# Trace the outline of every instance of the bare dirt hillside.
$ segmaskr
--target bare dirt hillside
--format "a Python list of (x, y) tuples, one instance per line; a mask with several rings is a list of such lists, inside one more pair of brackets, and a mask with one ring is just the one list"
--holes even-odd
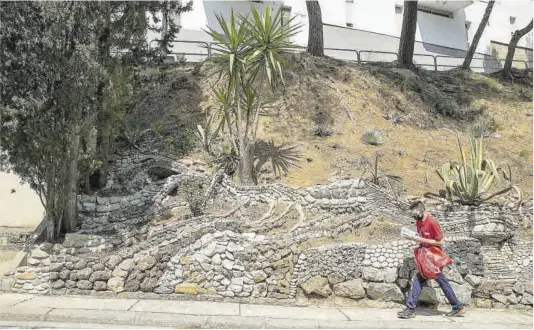
[[(293, 168), (287, 176), (276, 179), (269, 173), (262, 175), (265, 181), (278, 181), (293, 186), (307, 186), (342, 177), (358, 177), (371, 168), (377, 154), (381, 157), (378, 166), (380, 172), (402, 177), (403, 182), (397, 187), (407, 195), (420, 195), (426, 192), (436, 192), (443, 187), (434, 171), (447, 160), (459, 160), (456, 131), (460, 133), (466, 145), (468, 133), (473, 126), (481, 127), (488, 134), (487, 143), (488, 156), (496, 162), (505, 162), (512, 166), (515, 181), (529, 198), (532, 191), (532, 91), (531, 75), (525, 80), (512, 82), (484, 75), (455, 70), (439, 73), (424, 71), (414, 72), (384, 64), (366, 65), (351, 64), (328, 58), (314, 58), (305, 54), (295, 54), (289, 58), (290, 67), (286, 71), (286, 88), (276, 96), (268, 115), (261, 119), (260, 137), (296, 146), (302, 155), (298, 168)], [(211, 97), (209, 86), (212, 81), (204, 72), (205, 64), (194, 68), (187, 66), (151, 74), (143, 91), (138, 93), (128, 116), (142, 127), (156, 129), (166, 134), (175, 134), (189, 130), (204, 119), (216, 106)], [(377, 146), (368, 145), (362, 142), (362, 134), (370, 130), (380, 131), (384, 137), (384, 144)], [(188, 139), (185, 133), (180, 135), (183, 142)]]

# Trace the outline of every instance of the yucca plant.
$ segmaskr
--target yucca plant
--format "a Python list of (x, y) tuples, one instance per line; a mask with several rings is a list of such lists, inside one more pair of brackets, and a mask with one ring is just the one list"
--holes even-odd
[(212, 49), (214, 53), (215, 73), (220, 77), (214, 88), (214, 93), (220, 106), (221, 122), (237, 154), (239, 160), (238, 177), (241, 184), (253, 184), (255, 180), (254, 175), (254, 151), (259, 121), (260, 112), (265, 105), (265, 101), (267, 94), (283, 84), (283, 68), (285, 64), (281, 54), (294, 48), (289, 39), (297, 33), (300, 26), (293, 26), (293, 19), (282, 21), (282, 12), (281, 7), (274, 15), (270, 4), (263, 13), (259, 13), (255, 8), (251, 6), (251, 16), (236, 16), (232, 10), (229, 21), (217, 14), (217, 19), (223, 34), (209, 27), (207, 32), (216, 42)]
[[(445, 185), (446, 198), (451, 201), (458, 201), (463, 204), (472, 205), (478, 205), (495, 197), (508, 193), (513, 190), (517, 192), (519, 199), (518, 207), (520, 207), (522, 200), (522, 192), (518, 187), (512, 184), (512, 174), (510, 166), (505, 163), (496, 166), (493, 160), (485, 158), (485, 146), (483, 137), (475, 138), (472, 134), (470, 137), (470, 146), (469, 153), (470, 159), (468, 160), (463, 149), (460, 136), (458, 134), (458, 144), (461, 156), (461, 162), (448, 162), (442, 165), (441, 169), (436, 172)], [(497, 187), (501, 184), (501, 189), (491, 194), (492, 189)]]

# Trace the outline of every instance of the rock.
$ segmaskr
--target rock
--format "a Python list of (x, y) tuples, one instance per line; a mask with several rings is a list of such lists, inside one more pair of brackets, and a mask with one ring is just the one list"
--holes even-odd
[[(461, 303), (466, 306), (469, 305), (471, 298), (472, 294), (472, 290), (471, 286), (467, 283), (461, 284), (459, 284), (452, 282), (450, 284), (454, 291), (456, 295), (456, 296)], [(442, 300), (445, 301), (445, 298)]]
[(252, 275), (255, 283), (259, 283), (264, 281), (266, 280), (268, 276), (267, 275), (263, 270), (255, 270), (251, 272)]
[(58, 280), (52, 283), (52, 288), (55, 289), (60, 289), (65, 287), (65, 283), (62, 279)]
[(214, 255), (212, 259), (212, 263), (215, 265), (219, 265), (223, 262), (222, 261), (220, 254), (219, 255), (218, 253)]
[(514, 305), (518, 304), (518, 300), (515, 294), (513, 293), (511, 294), (506, 296), (506, 298), (507, 304), (511, 304)]
[(498, 302), (494, 302), (493, 304), (493, 308), (496, 309), (505, 309), (506, 305), (502, 303)]
[(477, 276), (471, 274), (467, 274), (469, 275), (466, 275), (465, 279), (472, 287), (476, 287), (481, 284), (481, 279)]
[(93, 286), (91, 282), (87, 280), (80, 280), (78, 281), (77, 282), (76, 287), (82, 290), (90, 290), (92, 287)]
[(128, 274), (128, 272), (121, 269), (119, 268), (121, 267), (116, 267), (112, 273), (112, 276), (115, 277), (126, 277)]
[(335, 285), (341, 283), (345, 281), (344, 277), (336, 273), (334, 273), (329, 275), (328, 276), (328, 280), (331, 285)]
[(101, 263), (98, 263), (96, 264), (91, 267), (93, 270), (94, 271), (101, 271), (105, 270), (105, 265)]
[(336, 296), (352, 298), (353, 299), (360, 299), (365, 297), (365, 290), (363, 286), (363, 282), (362, 279), (355, 279), (349, 281), (337, 284), (333, 286), (333, 291)]
[(92, 268), (85, 268), (83, 269), (78, 271), (77, 274), (77, 279), (80, 280), (89, 280), (90, 277), (93, 272)]
[(63, 268), (63, 264), (59, 263), (51, 263), (49, 267), (49, 270), (52, 272), (58, 272)]
[(266, 296), (268, 292), (267, 284), (265, 283), (259, 283), (254, 286), (254, 289), (252, 293), (252, 296), (258, 298), (266, 297)]
[(399, 279), (398, 283), (399, 285), (402, 289), (406, 289), (408, 287), (409, 283), (409, 281), (405, 279)]
[(65, 280), (69, 279), (70, 277), (70, 270), (66, 269), (65, 269), (61, 271), (60, 271), (58, 276), (59, 276), (60, 279)]
[(475, 305), (476, 307), (481, 308), (492, 308), (492, 301), (489, 299), (474, 299)]
[(525, 286), (523, 282), (518, 281), (514, 286), (513, 289), (514, 292), (523, 295), (525, 291)]
[(372, 282), (383, 282), (385, 277), (385, 273), (383, 270), (375, 268), (376, 267), (364, 267), (362, 270), (362, 278), (367, 281)]
[(505, 295), (498, 293), (493, 293), (495, 292), (491, 293), (491, 298), (492, 298), (498, 302), (505, 304), (506, 304), (507, 300), (507, 297)]
[(226, 259), (222, 261), (222, 265), (225, 269), (230, 270), (232, 270), (234, 263), (233, 261)]
[(418, 301), (436, 305), (440, 302), (438, 296), (437, 290), (441, 290), (440, 289), (432, 288), (433, 287), (424, 286), (422, 289), (421, 294)]
[(136, 279), (132, 279), (132, 280), (127, 281), (125, 285), (124, 286), (124, 291), (129, 292), (133, 292), (138, 291), (138, 290), (140, 287), (140, 281)]
[(459, 284), (463, 284), (464, 282), (463, 278), (455, 268), (447, 267), (443, 270), (443, 273), (445, 276), (449, 281), (450, 282), (458, 283)]
[(112, 255), (108, 260), (105, 265), (110, 269), (115, 269), (122, 260), (122, 259), (120, 256), (116, 255)]
[(42, 260), (40, 259), (45, 259), (49, 257), (49, 254), (46, 252), (38, 248), (39, 249), (36, 249), (32, 250), (31, 255), (32, 258)]
[(169, 294), (174, 292), (174, 288), (170, 286), (166, 285), (162, 285), (162, 286), (155, 287), (153, 291), (158, 294)]
[(146, 277), (143, 281), (140, 286), (140, 290), (144, 292), (152, 292), (156, 286), (159, 279), (151, 277)]
[(95, 281), (93, 284), (93, 289), (96, 291), (106, 291), (107, 289), (107, 283), (103, 281)]
[(32, 258), (31, 257), (27, 259), (27, 261), (28, 265), (32, 266), (36, 266), (40, 264), (41, 262), (41, 260)]
[(387, 283), (394, 283), (397, 279), (397, 269), (395, 268), (385, 268), (383, 269), (384, 275), (384, 281)]
[(30, 272), (28, 273), (19, 273), (16, 275), (16, 279), (23, 280), (34, 280), (36, 277), (36, 273)]
[(137, 264), (140, 270), (144, 271), (145, 270), (151, 269), (157, 262), (157, 261), (154, 257), (150, 256), (146, 256), (138, 261)]
[(74, 264), (74, 268), (75, 270), (79, 270), (83, 269), (87, 267), (87, 263), (83, 260), (82, 260), (78, 261), (78, 262)]
[(134, 261), (131, 259), (126, 259), (119, 264), (119, 268), (125, 271), (130, 271), (134, 266)]
[(65, 284), (65, 287), (69, 289), (76, 288), (76, 281), (68, 280), (67, 280)]
[(93, 282), (100, 281), (105, 281), (109, 280), (112, 276), (112, 272), (109, 270), (105, 270), (101, 271), (96, 271), (92, 273), (89, 279), (89, 281)]
[(175, 292), (177, 293), (193, 295), (197, 295), (198, 291), (198, 285), (195, 283), (181, 283), (183, 284), (178, 284), (175, 288)]
[(332, 294), (332, 290), (330, 288), (327, 278), (317, 275), (309, 279), (305, 282), (300, 285), (300, 286), (304, 291), (307, 295), (315, 294), (324, 297), (326, 297)]
[(387, 301), (404, 302), (404, 296), (398, 286), (394, 284), (388, 283), (369, 283), (367, 289), (367, 293), (372, 299), (376, 300)]
[(120, 277), (112, 277), (112, 278), (108, 280), (107, 285), (108, 289), (114, 292), (118, 293), (124, 291), (124, 278)]
[(238, 251), (238, 247), (234, 242), (230, 241), (228, 244), (226, 250), (232, 253), (233, 253)]
[(520, 302), (521, 304), (526, 305), (533, 305), (533, 295), (528, 293), (525, 293), (522, 298)]

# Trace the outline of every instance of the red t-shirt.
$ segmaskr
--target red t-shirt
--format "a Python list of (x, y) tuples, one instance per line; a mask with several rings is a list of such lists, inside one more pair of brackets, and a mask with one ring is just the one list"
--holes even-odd
[[(422, 221), (416, 221), (416, 225), (417, 231), (421, 238), (430, 239), (438, 241), (444, 238), (440, 227), (437, 221), (432, 217), (426, 213)], [(433, 246), (429, 244), (423, 243), (422, 246), (428, 248)], [(437, 245), (439, 249), (443, 249)]]

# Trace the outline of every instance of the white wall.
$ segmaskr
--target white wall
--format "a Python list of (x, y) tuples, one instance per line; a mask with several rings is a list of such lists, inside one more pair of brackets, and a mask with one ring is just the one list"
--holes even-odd
[[(489, 53), (491, 41), (495, 41), (508, 44), (511, 38), (511, 34), (516, 30), (521, 29), (527, 25), (532, 19), (533, 2), (529, 0), (513, 1), (514, 0), (502, 1), (496, 1), (490, 16), (489, 26), (486, 27), (477, 48), (477, 52)], [(471, 26), (469, 30), (469, 41), (471, 42), (473, 37), (477, 30), (487, 5), (486, 2), (478, 1), (465, 9), (466, 15), (466, 20), (471, 21)], [(528, 35), (521, 39), (518, 45), (524, 47), (532, 48), (532, 30)], [(515, 25), (510, 24), (510, 16), (516, 17)]]
[[(352, 6), (347, 6), (346, 0), (319, 0), (324, 23), (344, 27), (349, 17), (353, 24), (353, 29), (373, 32), (395, 37), (400, 37), (402, 25), (402, 13), (396, 13), (395, 4), (404, 5), (402, 0), (354, 0)], [(301, 32), (293, 39), (297, 44), (305, 47), (308, 37), (308, 21), (305, 0), (265, 1), (261, 4), (254, 3), (248, 0), (231, 1), (193, 0), (193, 10), (182, 15), (181, 21), (183, 29), (178, 38), (192, 40), (207, 40), (211, 39), (201, 31), (208, 25), (218, 30), (218, 24), (214, 14), (219, 13), (228, 19), (232, 7), (235, 13), (246, 14), (252, 4), (262, 11), (270, 2), (276, 10), (282, 4), (291, 7), (291, 14), (296, 17), (294, 22), (302, 25)], [(425, 44), (430, 44), (462, 50), (466, 50), (474, 35), (483, 16), (487, 3), (479, 0), (453, 14), (453, 18), (447, 18), (418, 11), (418, 23), (416, 35), (416, 40)], [(532, 0), (499, 0), (495, 5), (490, 20), (490, 24), (485, 30), (477, 49), (481, 53), (490, 54), (491, 40), (508, 44), (512, 32), (527, 25), (532, 18)], [(336, 34), (328, 35), (325, 28), (325, 46), (336, 48), (356, 48), (356, 44), (343, 42), (353, 38), (340, 37)], [(519, 46), (532, 48), (532, 32), (521, 40)], [(517, 17), (515, 25), (510, 25), (510, 15)], [(352, 33), (356, 36), (362, 34), (349, 29), (342, 34)], [(471, 25), (468, 31), (465, 26), (465, 21), (470, 21)], [(351, 8), (351, 12), (347, 14), (347, 8)]]
[[(41, 222), (44, 213), (44, 209), (36, 192), (31, 189), (27, 184), (21, 184), (20, 179), (17, 175), (0, 171), (0, 232), (4, 231), (6, 227), (11, 228), (15, 227), (34, 228)], [(12, 193), (12, 188), (16, 191)]]

